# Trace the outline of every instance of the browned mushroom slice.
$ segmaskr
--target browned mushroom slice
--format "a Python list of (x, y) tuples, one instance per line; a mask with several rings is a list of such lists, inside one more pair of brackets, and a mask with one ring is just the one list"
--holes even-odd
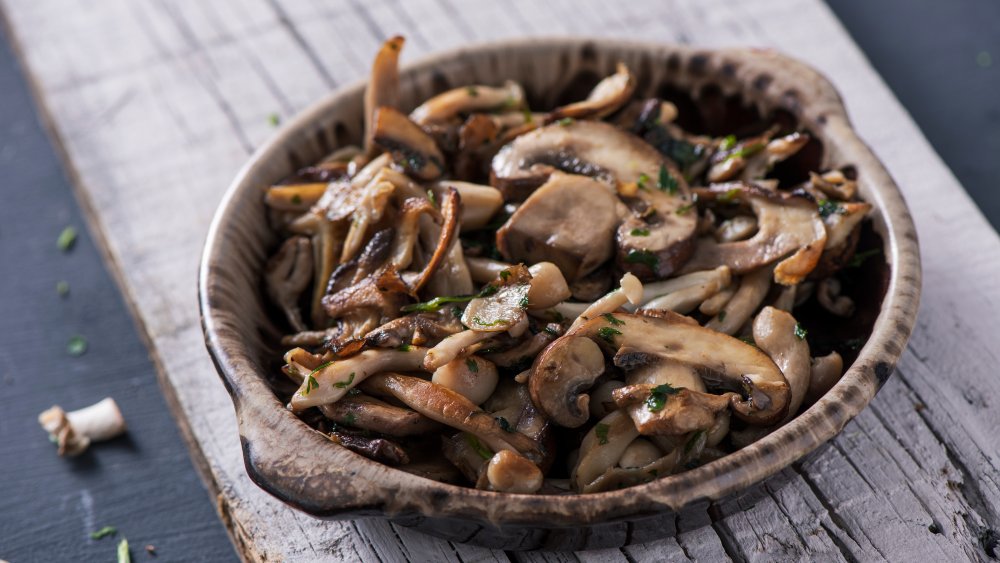
[[(594, 493), (619, 489), (649, 482), (657, 478), (668, 476), (677, 470), (681, 466), (685, 447), (676, 447), (668, 454), (660, 457), (645, 465), (629, 467), (622, 466), (610, 468), (598, 477), (581, 487), (580, 492), (585, 493)], [(623, 461), (629, 450), (641, 439), (637, 439), (631, 443), (622, 457)]]
[(420, 180), (432, 180), (438, 178), (444, 171), (444, 157), (434, 140), (404, 114), (393, 108), (384, 106), (378, 108), (375, 113), (373, 136), (374, 143), (392, 154), (393, 160), (409, 174)]
[(394, 36), (385, 42), (377, 54), (372, 67), (371, 76), (365, 90), (364, 99), (364, 119), (365, 131), (364, 146), (365, 152), (369, 154), (373, 153), (375, 112), (379, 107), (397, 107), (399, 97), (399, 85), (398, 62), (400, 52), (405, 42), (404, 38), (400, 36)]
[(391, 405), (375, 398), (363, 395), (346, 397), (335, 403), (320, 406), (320, 411), (329, 419), (337, 423), (359, 429), (399, 437), (419, 435), (440, 429), (440, 425), (412, 410)]
[(492, 457), (486, 469), (486, 475), (492, 489), (503, 492), (526, 494), (534, 493), (541, 487), (543, 480), (543, 474), (537, 465), (518, 453), (510, 450), (501, 450)]
[(454, 188), (461, 198), (462, 206), (460, 220), (462, 232), (484, 228), (496, 214), (503, 205), (502, 195), (495, 187), (460, 181), (446, 180), (437, 183), (434, 190), (436, 196), (450, 188)]
[(524, 103), (524, 91), (516, 82), (508, 81), (501, 87), (496, 87), (480, 85), (472, 85), (453, 89), (437, 95), (426, 101), (411, 112), (410, 117), (413, 121), (421, 125), (432, 123), (447, 121), (461, 114), (469, 114), (477, 112), (486, 112), (501, 109), (519, 109)]
[(495, 293), (472, 299), (466, 307), (462, 316), (462, 323), (474, 331), (483, 332), (509, 332), (514, 336), (519, 336), (527, 327), (527, 317), (526, 310), (529, 305), (529, 295), (532, 277), (528, 269), (523, 266), (515, 266), (514, 268), (501, 272), (500, 277), (493, 285), (496, 289)]
[(410, 285), (410, 290), (414, 293), (418, 292), (427, 284), (442, 265), (447, 261), (449, 254), (454, 246), (458, 234), (461, 205), (460, 197), (454, 188), (449, 188), (441, 204), (441, 213), (442, 223), (434, 251), (429, 260), (417, 277)]
[(627, 208), (626, 218), (617, 229), (618, 265), (644, 279), (668, 276), (683, 264), (691, 254), (698, 215), (684, 179), (669, 160), (640, 139), (607, 123), (592, 121), (576, 121), (566, 124), (556, 123), (521, 136), (501, 150), (492, 161), (491, 183), (505, 193), (505, 199), (523, 199), (546, 180), (556, 170), (593, 177), (610, 185), (620, 193)]
[(698, 239), (692, 259), (685, 266), (685, 271), (695, 271), (727, 265), (736, 273), (744, 273), (779, 260), (774, 272), (774, 281), (784, 285), (798, 284), (816, 267), (827, 239), (826, 230), (815, 204), (803, 198), (781, 193), (774, 193), (743, 183), (713, 185), (711, 188), (698, 190), (699, 197), (704, 200), (722, 200), (731, 203), (738, 200), (748, 203), (757, 217), (758, 229), (755, 235), (747, 240), (721, 244), (710, 238)]
[(278, 185), (269, 187), (265, 195), (265, 202), (270, 208), (287, 211), (306, 211), (322, 197), (327, 188), (327, 182), (315, 183), (284, 185)]
[(616, 403), (620, 407), (626, 409), (641, 434), (648, 435), (654, 434), (675, 435), (686, 434), (693, 431), (706, 430), (714, 424), (719, 413), (727, 409), (730, 402), (729, 396), (712, 394), (674, 387), (668, 384), (637, 384), (624, 387), (612, 393)]
[(810, 141), (810, 135), (802, 133), (795, 132), (790, 134), (770, 140), (761, 152), (747, 159), (745, 167), (740, 175), (740, 179), (747, 181), (760, 180), (778, 163), (791, 157), (804, 147)]
[(342, 290), (326, 296), (322, 300), (322, 304), (328, 316), (332, 319), (337, 319), (352, 311), (362, 309), (371, 311), (387, 322), (398, 314), (400, 308), (406, 303), (409, 290), (392, 266), (386, 268), (377, 276), (369, 276), (358, 282), (347, 286)]
[(393, 241), (389, 260), (398, 270), (403, 270), (410, 266), (413, 260), (414, 249), (419, 240), (420, 220), (423, 215), (437, 216), (438, 213), (432, 202), (425, 198), (410, 197), (405, 200), (400, 210), (400, 216), (396, 222), (395, 237)]
[(497, 232), (497, 248), (508, 261), (532, 263), (547, 261), (554, 263), (568, 280), (575, 280), (592, 272), (613, 255), (613, 234), (618, 223), (617, 199), (606, 185), (586, 176), (558, 173), (553, 173), (545, 184), (535, 191)]
[(772, 307), (765, 307), (756, 317), (753, 324), (753, 336), (756, 346), (769, 355), (782, 372), (789, 384), (790, 396), (788, 411), (784, 421), (789, 420), (797, 414), (809, 386), (811, 365), (810, 361), (809, 346), (805, 339), (805, 334), (796, 320), (791, 314)]
[(838, 202), (827, 200), (820, 200), (819, 207), (827, 233), (827, 240), (818, 267), (810, 274), (810, 279), (819, 279), (827, 277), (848, 264), (854, 255), (860, 235), (861, 222), (872, 207), (869, 203), (860, 203)]
[(831, 170), (820, 175), (814, 172), (810, 172), (810, 182), (814, 188), (818, 189), (828, 197), (839, 200), (848, 201), (854, 198), (857, 191), (857, 182), (848, 178), (841, 170)]
[[(751, 424), (764, 425), (774, 423), (786, 413), (789, 400), (789, 386), (781, 372), (770, 358), (758, 349), (739, 340), (712, 330), (690, 323), (690, 319), (675, 314), (653, 317), (620, 313), (610, 313), (586, 322), (557, 340), (538, 356), (533, 367), (530, 384), (533, 398), (537, 406), (560, 425), (575, 427), (585, 421), (589, 397), (581, 392), (589, 388), (604, 369), (603, 362), (584, 341), (598, 344), (612, 353), (624, 348), (633, 353), (651, 354), (693, 368), (709, 390), (723, 391), (728, 397), (730, 406), (737, 416)], [(585, 358), (587, 362), (560, 363), (559, 358), (570, 356), (569, 351), (586, 352), (571, 356)]]
[(571, 472), (571, 481), (575, 490), (580, 491), (609, 469), (615, 466), (629, 445), (639, 434), (631, 420), (624, 412), (618, 410), (612, 412), (595, 424), (587, 433), (581, 443), (579, 456)]
[(839, 380), (843, 373), (843, 358), (835, 351), (825, 356), (812, 358), (809, 384), (805, 398), (806, 404), (811, 404), (817, 401), (831, 389)]
[(392, 320), (365, 335), (364, 342), (366, 346), (381, 348), (396, 348), (407, 345), (425, 346), (429, 344), (435, 344), (447, 336), (460, 332), (463, 328), (459, 321), (454, 316), (437, 313), (418, 313), (404, 316)]
[(708, 328), (729, 335), (736, 335), (747, 323), (766, 297), (771, 286), (772, 273), (770, 267), (764, 267), (743, 276), (738, 287), (723, 309), (719, 310), (714, 317), (704, 325)]
[(349, 432), (339, 428), (332, 431), (328, 437), (333, 441), (352, 451), (384, 464), (395, 466), (409, 463), (409, 456), (402, 447), (390, 440), (383, 438), (371, 437)]
[(496, 151), (491, 146), (499, 134), (499, 129), (491, 118), (485, 114), (474, 114), (469, 116), (459, 129), (458, 136), (458, 150), (453, 165), (453, 173), (459, 178), (478, 178), (486, 173), (489, 160)]
[(546, 121), (550, 122), (568, 118), (580, 119), (585, 118), (593, 118), (598, 119), (609, 115), (623, 106), (631, 97), (637, 83), (625, 63), (618, 63), (614, 74), (603, 79), (594, 88), (585, 100), (557, 108), (547, 116)]
[(305, 237), (290, 237), (269, 261), (265, 269), (265, 279), (268, 292), (271, 298), (283, 311), (293, 329), (300, 332), (306, 330), (298, 303), (301, 295), (314, 277), (312, 250), (310, 240)]

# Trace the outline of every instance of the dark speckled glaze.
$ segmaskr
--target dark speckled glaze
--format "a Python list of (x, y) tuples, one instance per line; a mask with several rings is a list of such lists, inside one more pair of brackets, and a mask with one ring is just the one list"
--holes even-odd
[(920, 289), (920, 265), (916, 233), (901, 194), (886, 171), (852, 130), (838, 95), (827, 80), (803, 64), (773, 51), (742, 49), (709, 51), (669, 45), (574, 39), (534, 39), (470, 47), (438, 55), (405, 68), (401, 81), (403, 110), (446, 88), (471, 83), (498, 84), (509, 78), (523, 83), (535, 107), (548, 108), (612, 71), (615, 63), (624, 60), (637, 75), (639, 97), (670, 91), (688, 92), (697, 103), (729, 105), (734, 99), (766, 116), (782, 111), (821, 141), (823, 167), (853, 166), (857, 170), (861, 197), (873, 204), (872, 225), (883, 241), (889, 280), (872, 335), (842, 380), (822, 399), (790, 423), (751, 446), (696, 469), (625, 490), (588, 495), (554, 496), (504, 494), (438, 483), (373, 462), (336, 445), (286, 411), (267, 384), (264, 370), (273, 356), (277, 329), (265, 312), (260, 274), (268, 254), (278, 242), (266, 223), (263, 190), (301, 166), (315, 162), (342, 144), (356, 143), (361, 136), (363, 83), (335, 92), (288, 123), (256, 153), (232, 183), (213, 221), (202, 259), (199, 283), (201, 313), (207, 347), (235, 405), (247, 471), (256, 484), (290, 505), (319, 518), (384, 517), (448, 539), (507, 549), (576, 549), (618, 546), (674, 534), (675, 512), (734, 495), (775, 474), (832, 438), (867, 405), (892, 372), (915, 323)]

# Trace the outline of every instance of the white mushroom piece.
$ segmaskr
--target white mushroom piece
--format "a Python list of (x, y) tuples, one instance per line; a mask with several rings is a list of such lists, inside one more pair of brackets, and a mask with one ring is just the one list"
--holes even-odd
[(843, 360), (839, 353), (835, 351), (827, 355), (813, 358), (811, 365), (809, 385), (805, 397), (805, 403), (811, 404), (817, 401), (835, 385), (843, 375)]
[(106, 398), (93, 405), (74, 411), (67, 412), (58, 406), (54, 406), (41, 413), (38, 418), (40, 424), (58, 446), (58, 456), (76, 456), (86, 450), (92, 442), (109, 440), (124, 433), (126, 429), (126, 424), (117, 403), (111, 398)]
[(477, 112), (491, 112), (497, 110), (519, 110), (523, 107), (525, 99), (524, 92), (520, 85), (512, 81), (506, 81), (502, 87), (496, 87), (484, 85), (471, 85), (449, 90), (427, 100), (410, 113), (410, 119), (420, 125), (449, 121), (461, 114), (469, 114)]
[(375, 112), (372, 135), (373, 143), (391, 153), (394, 162), (410, 175), (421, 180), (434, 180), (444, 173), (444, 158), (434, 139), (404, 114), (389, 106), (380, 106)]
[(636, 81), (625, 64), (619, 62), (616, 66), (616, 72), (600, 81), (589, 94), (586, 100), (569, 104), (558, 108), (549, 113), (546, 119), (546, 123), (563, 119), (604, 118), (620, 108), (631, 98), (636, 86)]
[(309, 238), (298, 236), (288, 238), (282, 245), (279, 250), (268, 262), (265, 268), (265, 281), (269, 296), (283, 310), (291, 327), (297, 332), (308, 330), (302, 318), (298, 302), (302, 293), (313, 279), (313, 257), (311, 244)]
[(749, 181), (761, 179), (777, 163), (795, 155), (811, 138), (806, 134), (796, 132), (772, 140), (773, 132), (769, 130), (762, 135), (737, 141), (732, 135), (722, 141), (717, 152), (711, 156), (711, 166), (707, 175), (708, 182), (722, 182), (738, 179)]
[(374, 152), (375, 115), (377, 108), (384, 107), (394, 108), (398, 105), (399, 97), (399, 83), (398, 64), (399, 56), (405, 42), (403, 36), (395, 36), (384, 42), (374, 60), (369, 81), (366, 87), (364, 97), (364, 150), (369, 156)]
[[(682, 409), (651, 409), (658, 419), (670, 419), (662, 423), (637, 416), (636, 425), (649, 423), (658, 427), (675, 423), (680, 429), (688, 412), (703, 408), (715, 412), (727, 406), (741, 419), (755, 425), (771, 424), (785, 415), (789, 399), (788, 384), (773, 361), (756, 348), (739, 340), (693, 324), (693, 320), (677, 315), (654, 317), (622, 313), (609, 313), (588, 321), (559, 338), (537, 357), (530, 373), (529, 386), (534, 403), (556, 423), (571, 428), (579, 427), (588, 420), (590, 397), (585, 393), (605, 370), (604, 351), (615, 358), (616, 365), (635, 368), (656, 364), (655, 371), (671, 370), (677, 373), (668, 377), (687, 377), (687, 371), (693, 370), (707, 389), (723, 393), (718, 395), (677, 388), (684, 400), (671, 402), (693, 407)], [(618, 405), (637, 404), (666, 391), (658, 391), (656, 385), (642, 382), (613, 392)]]
[[(573, 174), (593, 177), (616, 191), (625, 209), (618, 223), (615, 237), (616, 259), (619, 266), (642, 279), (663, 278), (677, 270), (691, 255), (698, 213), (685, 180), (672, 163), (644, 141), (610, 124), (593, 121), (573, 121), (568, 123), (558, 122), (520, 136), (497, 153), (492, 162), (491, 184), (500, 189), (508, 201), (524, 201), (557, 170)], [(603, 229), (608, 219), (603, 217), (594, 224)], [(570, 229), (585, 232), (584, 226), (568, 225)], [(595, 189), (592, 198), (608, 199)], [(587, 200), (577, 200), (576, 205), (582, 204)], [(512, 226), (507, 225), (507, 237)]]
[(804, 198), (782, 193), (773, 193), (750, 184), (737, 183), (714, 185), (707, 189), (696, 190), (701, 201), (711, 200), (725, 205), (744, 204), (750, 206), (757, 218), (758, 230), (750, 239), (734, 242), (720, 243), (708, 237), (698, 239), (692, 259), (683, 267), (687, 272), (728, 265), (734, 273), (741, 274), (775, 262), (774, 279), (778, 284), (793, 285), (805, 279), (817, 265), (827, 240), (826, 228), (815, 204)]

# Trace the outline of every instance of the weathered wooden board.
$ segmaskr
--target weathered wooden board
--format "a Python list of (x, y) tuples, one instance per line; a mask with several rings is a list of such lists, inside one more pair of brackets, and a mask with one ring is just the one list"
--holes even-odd
[[(982, 560), (996, 557), (1000, 530), (1000, 423), (997, 337), (1000, 333), (1000, 241), (826, 7), (817, 0), (743, 2), (635, 0), (629, 3), (429, 0), (313, 3), (286, 0), (150, 1), (112, 0), (70, 7), (56, 0), (3, 0), (6, 16), (79, 186), (79, 192), (160, 365), (164, 389), (210, 486), (218, 491), (220, 512), (242, 555), (250, 560), (399, 560), (490, 561), (794, 559)], [(210, 217), (226, 186), (250, 151), (270, 134), (269, 114), (290, 115), (333, 88), (362, 77), (380, 40), (399, 31), (410, 37), (403, 59), (480, 40), (526, 35), (567, 34), (637, 38), (715, 46), (749, 45), (779, 48), (816, 66), (836, 83), (858, 128), (900, 184), (913, 210), (923, 249), (925, 287), (918, 328), (896, 374), (872, 404), (831, 446), (784, 472), (784, 479), (755, 488), (746, 498), (678, 518), (676, 536), (621, 549), (573, 554), (514, 554), (446, 543), (382, 521), (320, 522), (290, 510), (254, 487), (244, 472), (232, 410), (202, 345), (195, 295), (197, 261)]]

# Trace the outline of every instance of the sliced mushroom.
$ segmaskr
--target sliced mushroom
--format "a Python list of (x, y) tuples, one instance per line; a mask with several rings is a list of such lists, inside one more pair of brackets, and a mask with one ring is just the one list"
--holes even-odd
[(779, 368), (789, 384), (790, 395), (788, 413), (782, 422), (789, 420), (797, 414), (810, 383), (810, 363), (809, 346), (801, 332), (795, 318), (787, 312), (771, 307), (765, 307), (756, 317), (753, 324), (753, 336), (755, 344), (771, 358)]
[(587, 421), (590, 397), (580, 392), (591, 387), (596, 379), (604, 372), (605, 366), (604, 356), (599, 346), (589, 338), (564, 336), (555, 341), (537, 357), (533, 365), (529, 381), (529, 387), (534, 404), (547, 416), (561, 426), (572, 428), (579, 427)]
[(423, 365), (424, 369), (431, 372), (451, 362), (464, 354), (465, 350), (485, 340), (492, 338), (495, 334), (491, 332), (471, 330), (465, 330), (445, 338), (427, 352)]
[(812, 359), (810, 378), (808, 388), (805, 397), (805, 403), (811, 404), (817, 401), (831, 389), (839, 380), (843, 373), (843, 360), (839, 353), (835, 351), (825, 356), (817, 357)]
[(634, 306), (639, 304), (644, 295), (644, 287), (640, 280), (630, 273), (626, 273), (620, 280), (620, 287), (586, 307), (575, 319), (569, 330), (572, 330), (584, 323), (601, 315), (612, 313), (628, 303)]
[[(678, 281), (683, 279), (692, 285), (675, 284), (679, 287), (646, 302), (642, 305), (642, 309), (664, 309), (683, 314), (687, 314), (703, 302), (731, 284), (731, 277), (729, 268), (725, 266), (706, 272), (695, 272), (669, 281)], [(650, 286), (660, 285), (665, 288), (668, 282), (660, 282), (656, 284), (645, 284), (644, 293), (659, 293), (659, 288), (651, 288)]]
[(720, 312), (725, 309), (737, 291), (737, 285), (729, 285), (704, 301), (699, 305), (698, 310), (703, 314), (711, 316), (715, 316)]
[(559, 326), (552, 324), (541, 331), (522, 341), (513, 347), (497, 352), (483, 352), (484, 357), (499, 366), (508, 368), (523, 365), (527, 362), (530, 363), (536, 355), (557, 337), (560, 333), (552, 326)]
[(126, 424), (117, 403), (111, 398), (106, 398), (93, 405), (68, 413), (58, 406), (54, 406), (42, 412), (38, 418), (39, 423), (58, 447), (58, 456), (76, 456), (86, 450), (92, 442), (109, 440), (125, 432)]
[(667, 277), (691, 255), (697, 218), (686, 182), (674, 165), (642, 140), (607, 123), (591, 121), (575, 121), (568, 124), (552, 124), (521, 136), (501, 150), (492, 161), (491, 184), (499, 188), (508, 200), (521, 200), (546, 181), (554, 170), (593, 177), (615, 187), (633, 184), (637, 187), (633, 195), (622, 198), (629, 210), (628, 217), (620, 225), (616, 236), (619, 266), (641, 277)]
[(582, 119), (587, 118), (599, 119), (608, 116), (620, 108), (631, 98), (636, 86), (636, 81), (625, 64), (618, 63), (614, 74), (603, 79), (594, 88), (585, 100), (557, 108), (548, 115), (546, 121), (550, 122), (568, 118)]
[(269, 260), (265, 270), (265, 279), (269, 296), (283, 310), (291, 327), (298, 332), (306, 330), (298, 303), (301, 295), (314, 277), (312, 248), (309, 238), (297, 236), (288, 238), (275, 255)]
[(432, 382), (445, 387), (460, 394), (476, 405), (480, 405), (490, 397), (496, 388), (498, 380), (498, 374), (496, 366), (493, 362), (473, 355), (465, 358), (456, 359), (436, 369), (431, 379)]
[(861, 222), (873, 206), (867, 203), (847, 203), (827, 201), (820, 201), (821, 208), (833, 209), (822, 218), (827, 231), (827, 240), (819, 264), (810, 277), (814, 279), (827, 277), (848, 264), (854, 255), (860, 235)]
[(715, 231), (715, 239), (721, 243), (735, 242), (749, 238), (757, 231), (757, 221), (756, 217), (745, 215), (738, 215), (730, 219), (723, 221)]
[(383, 349), (367, 350), (349, 358), (328, 362), (313, 370), (309, 370), (302, 366), (291, 364), (303, 377), (301, 385), (291, 399), (290, 406), (294, 412), (301, 412), (307, 408), (337, 402), (352, 389), (373, 374), (389, 370), (414, 371), (421, 370), (427, 349), (413, 346), (402, 350), (387, 350)]
[(845, 201), (849, 201), (855, 197), (857, 190), (857, 182), (846, 177), (841, 170), (831, 170), (820, 175), (810, 171), (810, 182), (812, 186), (824, 193), (827, 196), (834, 199)]
[(837, 316), (844, 317), (850, 317), (855, 312), (855, 306), (854, 302), (850, 297), (841, 294), (841, 283), (837, 278), (831, 277), (820, 281), (816, 292), (817, 300), (824, 309)]
[(395, 36), (385, 41), (377, 54), (374, 61), (369, 82), (366, 86), (364, 97), (364, 119), (365, 131), (364, 146), (365, 152), (369, 154), (373, 153), (375, 112), (380, 107), (397, 107), (399, 97), (399, 85), (398, 62), (400, 52), (405, 42), (403, 36)]
[(415, 293), (419, 291), (426, 285), (430, 283), (439, 270), (453, 267), (455, 262), (450, 259), (457, 244), (461, 203), (457, 190), (451, 188), (447, 190), (441, 205), (441, 213), (442, 223), (433, 253), (415, 280), (410, 283), (411, 291)]
[(783, 161), (794, 155), (809, 142), (810, 136), (803, 133), (795, 132), (769, 141), (762, 152), (748, 159), (740, 177), (743, 180), (748, 181), (761, 179), (779, 162)]
[(392, 154), (393, 161), (399, 165), (409, 174), (421, 180), (432, 180), (438, 178), (444, 171), (444, 157), (434, 140), (406, 115), (391, 107), (383, 106), (375, 110), (373, 137), (374, 143)]
[(618, 410), (610, 413), (591, 428), (581, 442), (579, 457), (571, 473), (571, 482), (575, 490), (581, 490), (609, 469), (616, 465), (630, 444), (639, 434), (631, 420), (624, 412)]
[(366, 237), (370, 227), (381, 219), (395, 190), (395, 186), (391, 183), (376, 178), (363, 188), (363, 194), (352, 214), (350, 227), (343, 243), (340, 259), (342, 264), (352, 259), (365, 243)]
[(662, 457), (663, 454), (658, 447), (648, 440), (641, 438), (637, 438), (628, 446), (619, 460), (618, 465), (623, 468), (630, 469), (639, 468), (647, 465)]
[(436, 209), (430, 201), (424, 198), (407, 198), (400, 211), (401, 216), (398, 220), (389, 261), (399, 270), (403, 270), (410, 266), (413, 260), (414, 248), (419, 240), (420, 219), (424, 215), (432, 216), (436, 215)]
[(501, 272), (514, 266), (513, 264), (488, 258), (467, 256), (465, 259), (473, 282), (482, 283), (489, 282), (497, 278)]
[(415, 436), (438, 430), (440, 425), (412, 410), (391, 405), (375, 398), (362, 395), (345, 397), (335, 403), (323, 405), (319, 407), (324, 416), (338, 424), (397, 437)]
[(349, 432), (343, 429), (339, 428), (333, 430), (329, 435), (330, 440), (341, 445), (350, 450), (382, 463), (393, 466), (402, 465), (409, 463), (409, 456), (401, 446), (390, 440), (383, 438), (366, 436)]
[(296, 211), (303, 212), (319, 201), (327, 188), (327, 182), (271, 186), (265, 194), (265, 203), (273, 209), (285, 211)]
[(524, 92), (520, 85), (512, 81), (506, 81), (502, 87), (496, 87), (481, 85), (473, 85), (452, 89), (437, 95), (424, 102), (410, 113), (410, 119), (421, 125), (431, 123), (447, 121), (461, 114), (468, 114), (476, 112), (487, 112), (500, 109), (518, 109), (523, 106), (525, 97)]
[(571, 174), (553, 173), (546, 183), (533, 192), (497, 232), (497, 248), (508, 261), (532, 263), (547, 261), (554, 263), (568, 280), (573, 280), (586, 276), (610, 258), (614, 251), (613, 234), (618, 223), (617, 198), (604, 184), (585, 176)]
[(460, 218), (462, 232), (484, 228), (501, 208), (503, 204), (502, 194), (496, 188), (467, 182), (447, 180), (438, 182), (435, 194), (453, 187), (461, 198), (462, 206)]
[(714, 143), (711, 138), (692, 135), (671, 122), (677, 116), (677, 108), (671, 103), (655, 99), (651, 99), (644, 102), (632, 131), (677, 165), (686, 177), (693, 178), (700, 176), (705, 169), (714, 149)]
[(619, 407), (614, 400), (613, 394), (616, 390), (625, 386), (624, 382), (617, 380), (608, 380), (594, 388), (590, 394), (589, 405), (590, 416), (599, 419), (603, 418)]
[[(370, 276), (335, 293), (325, 296), (322, 300), (322, 305), (330, 319), (358, 318), (359, 316), (374, 319), (375, 326), (379, 326), (396, 317), (400, 309), (409, 299), (410, 291), (393, 267), (390, 266), (382, 269), (379, 274)], [(352, 337), (359, 338), (375, 327), (365, 327), (361, 334), (353, 334)]]
[(517, 266), (501, 273), (499, 278), (492, 287), (496, 288), (496, 292), (490, 295), (478, 297), (470, 301), (463, 312), (462, 319), (463, 324), (473, 330), (484, 332), (509, 332), (516, 337), (523, 333), (527, 328), (527, 317), (526, 310), (529, 305), (529, 295), (531, 279), (528, 269), (522, 266)]
[(734, 335), (743, 328), (766, 297), (771, 285), (771, 268), (764, 267), (744, 275), (740, 281), (739, 287), (725, 306), (710, 320), (704, 325), (708, 328), (725, 334)]
[(492, 457), (486, 469), (487, 478), (493, 490), (511, 493), (529, 494), (538, 491), (543, 481), (543, 475), (538, 466), (513, 450), (501, 450)]
[(545, 309), (553, 306), (569, 298), (571, 294), (567, 282), (560, 269), (554, 264), (550, 262), (539, 262), (530, 266), (528, 270), (531, 275), (528, 293), (529, 309)]
[[(612, 467), (589, 483), (583, 486), (579, 492), (585, 493), (594, 493), (612, 490), (619, 490), (623, 488), (649, 482), (657, 478), (668, 476), (674, 472), (683, 465), (683, 448), (676, 448), (669, 453), (644, 466), (638, 467)], [(643, 439), (637, 439), (631, 443), (621, 458), (625, 459), (633, 445)]]
[(771, 193), (748, 184), (718, 184), (697, 192), (702, 199), (723, 199), (730, 202), (738, 199), (749, 203), (757, 217), (758, 231), (752, 238), (740, 242), (719, 243), (709, 238), (698, 239), (693, 257), (685, 266), (685, 271), (691, 271), (712, 268), (722, 264), (727, 265), (736, 273), (743, 273), (780, 260), (774, 270), (775, 282), (785, 285), (797, 284), (816, 267), (826, 242), (826, 229), (815, 205), (806, 199), (782, 193)]
[[(438, 313), (418, 313), (397, 318), (384, 324), (365, 335), (364, 340), (365, 346), (380, 348), (396, 348), (407, 345), (426, 346), (431, 343), (437, 343), (446, 337), (464, 330), (461, 324), (455, 316)], [(337, 350), (338, 355), (343, 356), (343, 351)]]

